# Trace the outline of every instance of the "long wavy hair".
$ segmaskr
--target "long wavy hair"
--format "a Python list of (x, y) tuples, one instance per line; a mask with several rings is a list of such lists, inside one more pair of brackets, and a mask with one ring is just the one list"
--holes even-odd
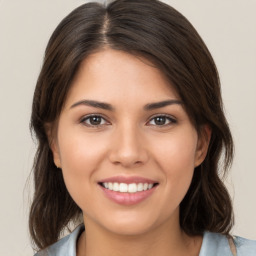
[(30, 234), (38, 249), (43, 249), (59, 239), (61, 233), (71, 221), (77, 220), (82, 211), (72, 199), (67, 190), (64, 182), (62, 172), (54, 165), (53, 158), (46, 132), (46, 124), (53, 123), (57, 120), (60, 114), (72, 81), (77, 72), (82, 61), (89, 55), (106, 47), (123, 51), (136, 56), (144, 57), (157, 67), (167, 78), (175, 89), (184, 103), (186, 110), (199, 134), (201, 126), (206, 124), (213, 130), (207, 155), (203, 163), (195, 169), (191, 185), (180, 206), (180, 226), (189, 235), (198, 235), (208, 231), (229, 234), (233, 224), (233, 211), (230, 197), (221, 178), (226, 172), (232, 161), (233, 153), (233, 140), (223, 110), (218, 72), (212, 57), (203, 41), (189, 21), (180, 13), (168, 5), (156, 0), (118, 0), (106, 5), (98, 3), (87, 3), (77, 8), (64, 18), (53, 33), (46, 48), (44, 60), (34, 93), (31, 121), (31, 128), (38, 142), (33, 168), (34, 186), (34, 194), (29, 217)]

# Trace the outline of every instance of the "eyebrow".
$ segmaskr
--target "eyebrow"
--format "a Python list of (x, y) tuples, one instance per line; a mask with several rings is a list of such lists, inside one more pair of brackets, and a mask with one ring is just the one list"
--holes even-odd
[[(106, 110), (113, 111), (116, 109), (110, 104), (93, 100), (82, 100), (73, 104), (70, 108), (72, 108), (83, 105), (92, 107), (97, 108), (103, 109)], [(176, 104), (180, 105), (183, 103), (179, 100), (178, 100), (172, 99), (174, 100), (166, 100), (159, 102), (152, 103), (146, 104), (143, 108), (144, 110), (148, 110), (147, 111), (156, 109), (171, 105)]]
[(82, 105), (94, 107), (95, 108), (99, 108), (112, 111), (114, 110), (113, 106), (110, 105), (110, 104), (102, 102), (91, 100), (82, 100), (80, 101), (79, 101), (73, 104), (70, 108), (74, 108), (74, 107)]
[(182, 103), (182, 101), (173, 99), (174, 100), (167, 100), (159, 102), (147, 104), (144, 106), (144, 110), (152, 110), (160, 108), (171, 105), (176, 104), (181, 105)]

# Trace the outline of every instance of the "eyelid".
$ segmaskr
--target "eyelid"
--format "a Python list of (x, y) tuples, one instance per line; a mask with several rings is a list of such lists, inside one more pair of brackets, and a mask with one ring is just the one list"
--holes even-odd
[[(107, 119), (103, 114), (94, 113), (85, 115), (81, 118), (80, 117), (79, 123), (80, 123), (88, 127), (97, 128), (98, 128), (105, 125), (109, 125), (110, 123)], [(91, 117), (99, 117), (103, 119), (106, 123), (104, 124), (94, 125), (86, 124), (85, 121)]]
[(149, 124), (150, 126), (149, 122), (153, 120), (155, 118), (159, 117), (163, 117), (167, 118), (170, 122), (170, 123), (162, 125), (151, 125), (153, 126), (164, 127), (177, 123), (177, 119), (171, 115), (167, 114), (156, 114), (152, 116), (151, 116), (149, 120), (146, 124)]
[[(106, 125), (110, 125), (111, 123), (109, 122), (107, 117), (105, 117), (105, 115), (97, 113), (92, 113), (90, 114), (84, 115), (83, 117), (79, 119), (79, 123), (80, 123), (88, 127), (97, 128), (99, 128)], [(156, 114), (152, 116), (151, 116), (147, 122), (146, 121), (146, 125), (153, 126), (158, 126), (159, 128), (169, 126), (174, 124), (177, 123), (177, 119), (171, 115), (169, 114)], [(85, 121), (91, 117), (98, 117), (102, 118), (105, 122), (104, 124), (94, 125), (86, 124)], [(167, 124), (159, 125), (155, 125), (149, 124), (154, 118), (158, 118), (156, 117), (164, 117), (168, 119), (169, 121), (169, 123)]]

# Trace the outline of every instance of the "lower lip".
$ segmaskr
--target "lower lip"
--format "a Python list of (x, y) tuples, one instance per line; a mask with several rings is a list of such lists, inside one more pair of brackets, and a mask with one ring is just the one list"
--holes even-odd
[(102, 190), (106, 196), (108, 198), (116, 203), (123, 205), (134, 205), (139, 203), (151, 196), (151, 195), (155, 190), (157, 186), (155, 186), (152, 188), (148, 190), (138, 192), (134, 193), (125, 193), (113, 191), (100, 186)]

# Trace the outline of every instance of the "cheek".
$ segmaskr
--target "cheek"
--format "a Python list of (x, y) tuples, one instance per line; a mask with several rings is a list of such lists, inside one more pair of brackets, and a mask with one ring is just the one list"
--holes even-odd
[(190, 185), (194, 172), (195, 158), (197, 146), (197, 137), (196, 133), (191, 133), (190, 132), (191, 136), (185, 136), (182, 134), (169, 139), (164, 141), (157, 146), (155, 152), (157, 165), (158, 165), (164, 174), (166, 186), (166, 192), (177, 197), (177, 201), (182, 200), (186, 193)]
[(169, 170), (168, 172), (173, 172), (177, 169), (185, 171), (190, 169), (194, 169), (195, 159), (197, 147), (197, 136), (194, 132), (190, 132), (191, 136), (184, 136), (185, 132), (184, 133), (176, 134), (167, 138), (163, 138), (155, 147), (154, 153), (158, 156), (156, 158), (166, 171)]
[(85, 196), (89, 194), (95, 189), (93, 185), (95, 182), (94, 178), (94, 174), (100, 167), (103, 161), (106, 150), (106, 145), (99, 143), (103, 139), (98, 136), (89, 136), (84, 134), (80, 132), (69, 132), (67, 125), (64, 131), (60, 130), (58, 136), (60, 157), (61, 161), (62, 170), (66, 186), (71, 196), (78, 205), (82, 208), (82, 204), (89, 201), (91, 197)]
[(82, 174), (87, 174), (97, 167), (95, 166), (100, 164), (105, 154), (107, 145), (103, 144), (104, 140), (100, 134), (96, 136), (93, 134), (85, 134), (80, 127), (76, 130), (72, 130), (69, 132), (67, 127), (62, 133), (62, 130), (59, 131), (58, 142), (59, 140), (59, 149), (62, 167), (73, 172), (78, 172), (82, 171), (81, 175)]

